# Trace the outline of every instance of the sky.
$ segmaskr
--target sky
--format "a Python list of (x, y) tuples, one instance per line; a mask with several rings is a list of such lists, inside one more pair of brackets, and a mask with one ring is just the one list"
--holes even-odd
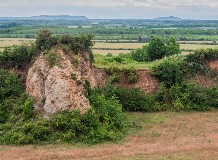
[(11, 17), (9, 16), (21, 17), (19, 16), (25, 17), (41, 15), (61, 15), (84, 16), (94, 19), (104, 18), (107, 19), (111, 18), (114, 19), (147, 19), (166, 16), (175, 16), (186, 19), (218, 19), (218, 0), (0, 0), (0, 17)]

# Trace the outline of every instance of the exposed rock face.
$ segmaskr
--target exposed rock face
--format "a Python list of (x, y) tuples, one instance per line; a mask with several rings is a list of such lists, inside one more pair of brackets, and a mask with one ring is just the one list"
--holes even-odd
[[(55, 51), (60, 58), (58, 64), (50, 68), (48, 60), (45, 55), (41, 54), (36, 60), (32, 67), (29, 70), (26, 82), (26, 89), (27, 93), (33, 97), (35, 101), (35, 109), (42, 112), (40, 113), (46, 116), (49, 116), (59, 111), (68, 110), (74, 110), (79, 109), (83, 113), (90, 107), (89, 100), (85, 96), (85, 89), (82, 83), (87, 79), (90, 83), (91, 87), (94, 87), (98, 85), (104, 84), (107, 78), (106, 74), (99, 70), (93, 68), (91, 63), (85, 59), (87, 57), (78, 56), (79, 60), (77, 66), (71, 63), (71, 57), (63, 52), (60, 48)], [(72, 79), (72, 73), (75, 76)]]

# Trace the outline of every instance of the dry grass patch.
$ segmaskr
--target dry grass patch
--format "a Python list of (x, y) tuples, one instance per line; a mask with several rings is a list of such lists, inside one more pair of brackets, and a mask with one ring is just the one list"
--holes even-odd
[(9, 47), (15, 45), (20, 45), (24, 43), (28, 43), (27, 44), (34, 41), (34, 39), (30, 39), (20, 38), (0, 38), (0, 47)]
[(218, 47), (218, 45), (210, 45), (196, 44), (180, 44), (180, 48), (182, 49), (191, 50), (202, 49), (213, 48), (213, 49)]
[(96, 42), (93, 48), (108, 48), (115, 49), (119, 48), (128, 49), (132, 49), (143, 48), (141, 47), (146, 44), (142, 43), (110, 43)]
[(133, 126), (129, 129), (127, 138), (120, 144), (103, 144), (94, 146), (76, 145), (60, 145), (38, 146), (22, 146), (18, 147), (12, 146), (1, 146), (0, 149), (1, 158), (5, 160), (12, 159), (86, 159), (123, 159), (136, 160), (140, 159), (157, 160), (206, 160), (216, 159), (218, 156), (218, 111), (212, 112), (204, 112), (176, 113), (167, 112), (165, 113), (129, 113), (128, 117), (131, 123), (128, 125)]

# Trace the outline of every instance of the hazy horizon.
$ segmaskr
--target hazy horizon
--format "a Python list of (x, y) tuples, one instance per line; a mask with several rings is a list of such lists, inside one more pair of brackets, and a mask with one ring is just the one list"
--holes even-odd
[(181, 1), (177, 0), (109, 0), (111, 1), (103, 0), (85, 0), (75, 1), (63, 0), (59, 1), (45, 0), (14, 0), (6, 1), (0, 0), (0, 17), (27, 17), (43, 15), (62, 15), (81, 16), (85, 16), (91, 19), (150, 19), (158, 17), (164, 17), (173, 16), (178, 17), (184, 19), (214, 20), (218, 20), (218, 15), (217, 11), (218, 7), (218, 2), (214, 0), (185, 0)]

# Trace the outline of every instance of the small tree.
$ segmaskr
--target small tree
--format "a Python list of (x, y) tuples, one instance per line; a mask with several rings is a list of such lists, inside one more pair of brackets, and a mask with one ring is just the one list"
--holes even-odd
[(147, 47), (148, 60), (151, 61), (152, 61), (163, 58), (166, 54), (166, 48), (162, 38), (160, 37), (154, 37), (150, 42)]
[(50, 50), (52, 46), (56, 45), (58, 43), (57, 38), (52, 36), (52, 32), (50, 30), (46, 29), (42, 30), (41, 30), (37, 36), (36, 41), (36, 49), (40, 51), (46, 50)]
[(179, 44), (176, 42), (175, 38), (171, 37), (167, 40), (166, 49), (166, 56), (170, 56), (176, 54), (180, 54), (181, 52)]
[(147, 46), (143, 46), (143, 48), (140, 48), (133, 52), (132, 53), (132, 59), (139, 62), (144, 62), (148, 61)]
[(152, 75), (156, 76), (156, 77), (168, 87), (169, 87), (177, 83), (181, 83), (184, 77), (184, 73), (182, 67), (182, 62), (179, 61), (174, 59), (168, 59), (166, 60), (165, 60), (161, 63), (158, 65), (153, 67), (152, 70)]

